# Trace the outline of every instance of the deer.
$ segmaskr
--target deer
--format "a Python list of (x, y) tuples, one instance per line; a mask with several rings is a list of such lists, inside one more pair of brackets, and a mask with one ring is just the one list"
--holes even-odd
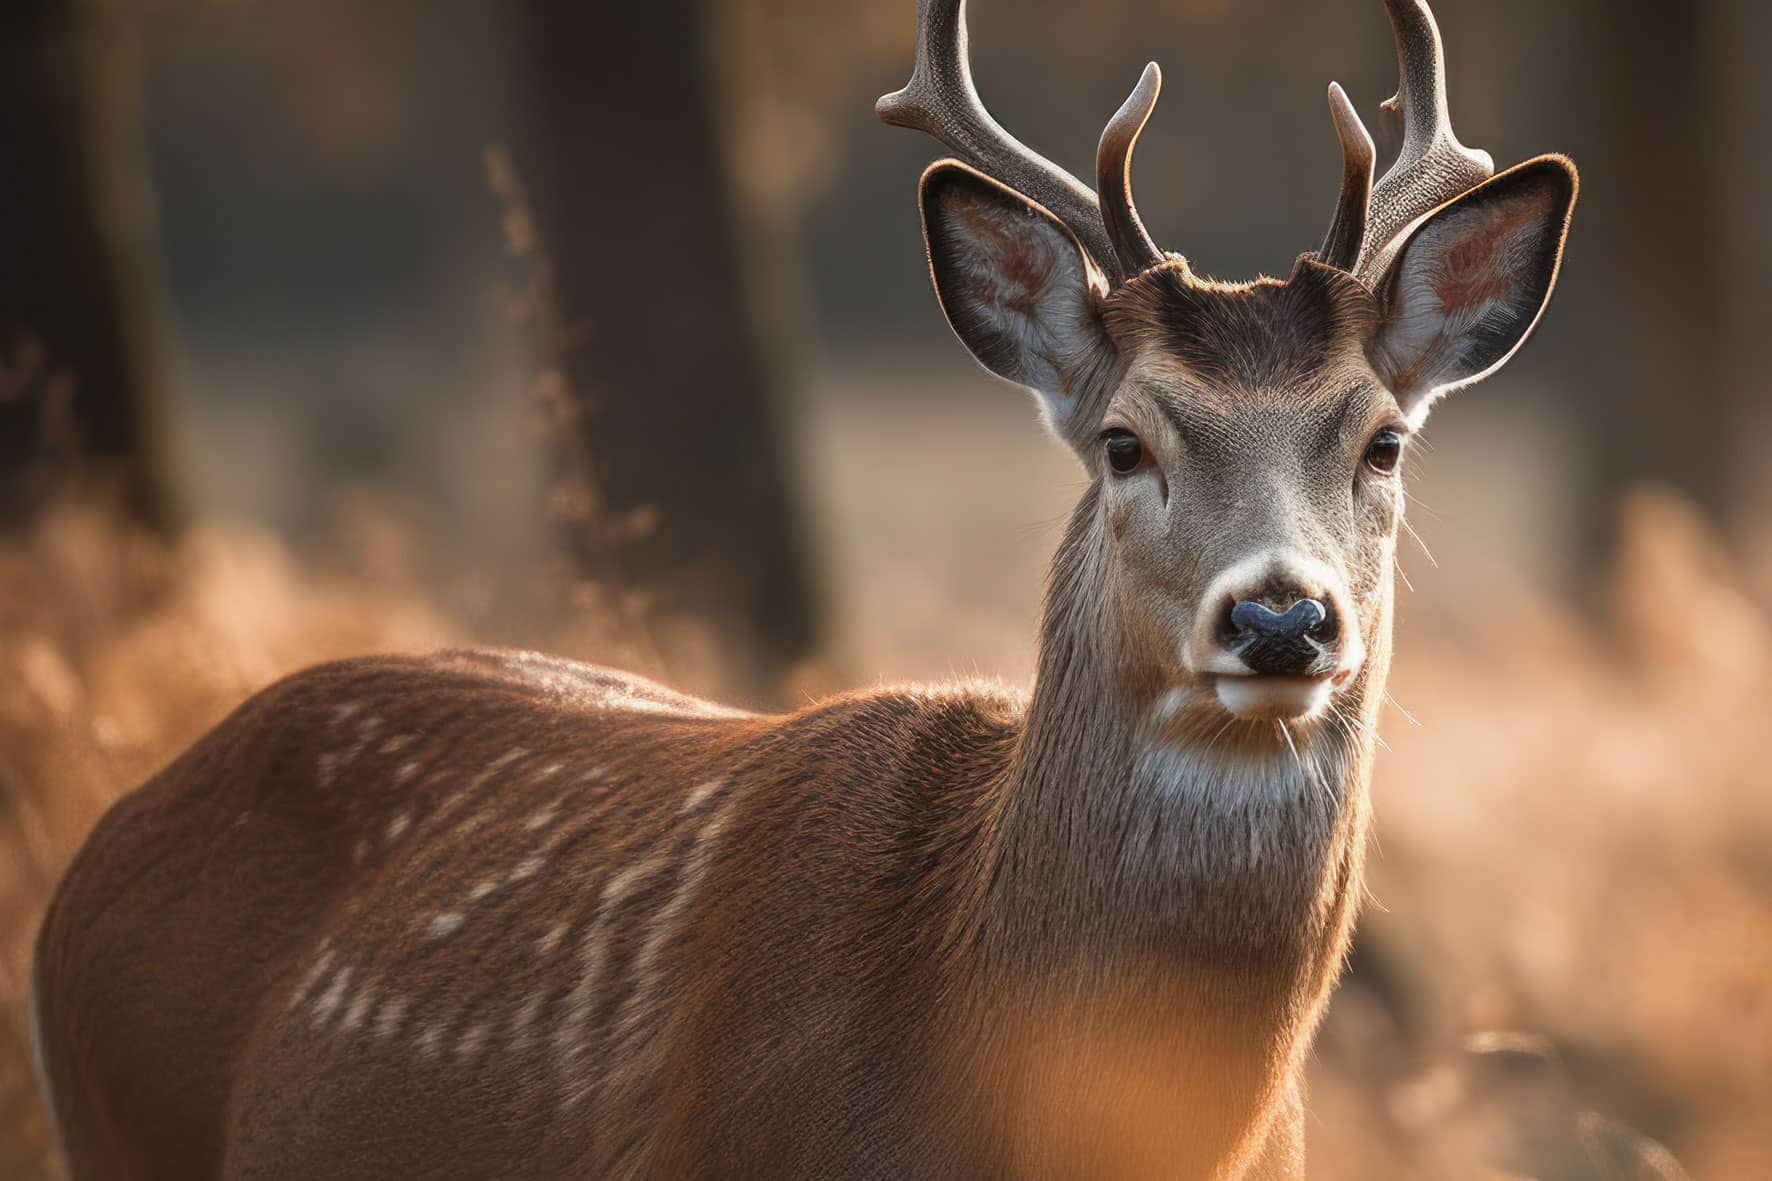
[(1402, 132), (1398, 157), (1377, 180), (1374, 140), (1340, 85), (1328, 92), (1344, 168), (1328, 233), (1283, 279), (1217, 282), (1154, 244), (1132, 200), (1131, 157), (1161, 88), (1153, 63), (1100, 135), (1094, 189), (1015, 139), (985, 110), (970, 73), (965, 0), (920, 0), (912, 81), (877, 103), (883, 121), (922, 131), (954, 152), (923, 172), (918, 197), (932, 283), (951, 330), (986, 370), (1029, 391), (1089, 479), (1052, 558), (1030, 691), (976, 683), (853, 691), (780, 715), (725, 708), (623, 673), (529, 653), (488, 649), (349, 660), (300, 672), (261, 691), (103, 816), (59, 884), (36, 944), (31, 1004), (43, 1092), (75, 1178), (1186, 1178), (1263, 1181), (1304, 1176), (1306, 1058), (1351, 943), (1371, 819), (1368, 785), (1388, 668), (1404, 455), (1437, 400), (1496, 372), (1534, 331), (1556, 282), (1578, 185), (1571, 162), (1546, 154), (1503, 171), (1452, 133), (1440, 32), (1425, 0), (1387, 0), (1402, 80), (1384, 110)]

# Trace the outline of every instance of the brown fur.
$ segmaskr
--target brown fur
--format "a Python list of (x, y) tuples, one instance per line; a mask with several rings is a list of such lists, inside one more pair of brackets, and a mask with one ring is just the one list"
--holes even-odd
[(1316, 376), (1331, 359), (1348, 351), (1348, 341), (1363, 339), (1376, 317), (1376, 308), (1364, 289), (1344, 274), (1307, 258), (1301, 259), (1290, 281), (1264, 279), (1242, 284), (1215, 283), (1197, 278), (1180, 258), (1146, 272), (1115, 292), (1107, 304), (1107, 320), (1118, 338), (1137, 340), (1142, 348), (1172, 357), (1197, 374), (1211, 388), (1249, 393), (1294, 391), (1300, 381)]
[[(784, 1175), (840, 1176), (856, 1162), (852, 1111), (878, 1113), (865, 1138), (885, 1153), (870, 1169), (895, 1172), (881, 1128), (903, 1125), (902, 1153), (928, 1152), (934, 1129), (912, 1137), (910, 1115), (928, 1053), (905, 1035), (942, 954), (973, 935), (959, 919), (958, 901), (977, 894), (982, 861), (947, 854), (975, 837), (993, 778), (1001, 779), (1014, 739), (1014, 703), (986, 695), (885, 693), (838, 700), (793, 717), (660, 715), (612, 704), (610, 690), (655, 700), (651, 686), (562, 662), (467, 652), (428, 660), (372, 659), (313, 670), (265, 691), (108, 816), (87, 845), (47, 918), (38, 961), (55, 1101), (79, 1178), (731, 1175), (739, 1162), (775, 1161)], [(656, 951), (659, 986), (631, 1029), (615, 1026), (649, 925), (668, 901), (697, 826), (726, 808), (726, 834), (671, 940)], [(601, 915), (612, 924), (587, 1057), (562, 1070), (549, 1040), (566, 1022), (579, 945)], [(523, 825), (555, 804), (564, 838), (536, 875), (469, 904), (476, 883), (506, 874), (553, 831)], [(352, 748), (369, 718), (384, 721), (332, 789), (318, 786), (322, 756)], [(608, 909), (597, 904), (613, 876), (657, 856), (660, 868)], [(546, 997), (521, 1050), (510, 1025), (527, 997)], [(717, 775), (728, 782), (693, 816), (681, 813), (687, 793)], [(527, 750), (455, 804), (450, 798), (504, 753)], [(449, 938), (426, 938), (426, 919), (459, 910), (465, 921)], [(345, 967), (353, 978), (323, 1019), (313, 1011)], [(561, 1111), (562, 1090), (589, 1078), (592, 1092), (577, 1110)], [(383, 1004), (406, 1000), (397, 1029), (377, 1037)], [(442, 1026), (440, 1052), (428, 1057), (414, 1040), (434, 1022)], [(556, 921), (571, 925), (550, 956), (535, 949)], [(349, 1010), (365, 986), (374, 1000), (353, 1028)], [(463, 1054), (463, 1036), (488, 1023), (478, 1052)], [(327, 971), (303, 978), (330, 951)]]

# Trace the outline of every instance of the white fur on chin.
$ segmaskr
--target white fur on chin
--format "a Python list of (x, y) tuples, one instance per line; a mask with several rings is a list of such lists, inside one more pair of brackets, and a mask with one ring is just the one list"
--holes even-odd
[(1303, 720), (1315, 716), (1325, 708), (1334, 690), (1333, 680), (1328, 677), (1279, 676), (1273, 675), (1242, 676), (1222, 675), (1216, 678), (1216, 693), (1219, 701), (1228, 712), (1242, 719)]

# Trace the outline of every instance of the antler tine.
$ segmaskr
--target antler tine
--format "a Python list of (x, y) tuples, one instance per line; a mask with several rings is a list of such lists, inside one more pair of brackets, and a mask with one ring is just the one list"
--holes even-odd
[(1369, 212), (1376, 153), (1372, 138), (1343, 88), (1332, 81), (1328, 93), (1331, 114), (1343, 154), (1344, 172), (1337, 208), (1319, 255), (1320, 261), (1351, 273), (1357, 270), (1362, 256)]
[(1494, 175), (1493, 161), (1488, 153), (1461, 145), (1452, 129), (1447, 98), (1443, 47), (1439, 29), (1426, 0), (1384, 0), (1395, 38), (1401, 78), (1397, 94), (1383, 105), (1387, 113), (1401, 118), (1403, 138), (1398, 158), (1374, 187), (1361, 267), (1369, 270), (1382, 265), (1389, 255), (1385, 248), (1416, 219)]
[(905, 87), (878, 100), (875, 113), (886, 123), (922, 131), (957, 153), (961, 159), (1048, 209), (1076, 235), (1083, 246), (1116, 283), (1125, 278), (1095, 195), (1074, 176), (1021, 143), (992, 117), (982, 103), (971, 74), (964, 0), (919, 0), (919, 38), (912, 78)]
[(1102, 132), (1097, 155), (1097, 185), (1101, 214), (1123, 273), (1132, 276), (1165, 260), (1166, 256), (1149, 235), (1137, 211), (1132, 193), (1130, 172), (1133, 153), (1139, 137), (1154, 110), (1161, 88), (1161, 70), (1154, 61), (1146, 66), (1136, 86)]

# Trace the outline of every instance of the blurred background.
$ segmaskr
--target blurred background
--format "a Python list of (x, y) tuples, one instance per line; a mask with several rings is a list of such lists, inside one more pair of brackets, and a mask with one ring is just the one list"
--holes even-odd
[[(31, 940), (48, 891), (98, 813), (255, 690), (290, 669), (334, 656), (467, 642), (525, 645), (640, 669), (688, 689), (768, 708), (855, 683), (952, 675), (1028, 680), (1044, 566), (1084, 478), (1019, 393), (986, 378), (948, 333), (927, 283), (913, 190), (936, 145), (874, 121), (872, 100), (909, 76), (915, 0), (664, 0), (621, 6), (552, 0), (8, 0), (0, 15), (0, 1177), (58, 1177), (28, 1078), (22, 1001)], [(1558, 298), (1532, 343), (1502, 376), (1441, 406), (1414, 460), (1395, 670), (1377, 772), (1372, 904), (1312, 1065), (1313, 1175), (1334, 1178), (1772, 1178), (1772, 780), (1762, 752), (1772, 686), (1772, 218), (1771, 10), (1750, 0), (1437, 0), (1459, 133), (1504, 164), (1559, 149), (1582, 166), (1583, 190)], [(1225, 279), (1286, 272), (1326, 229), (1341, 169), (1322, 94), (1338, 78), (1371, 122), (1396, 81), (1389, 29), (1377, 0), (974, 0), (974, 64), (988, 104), (1014, 132), (1084, 176), (1100, 129), (1150, 57), (1166, 67), (1165, 97), (1138, 156), (1140, 206), (1158, 241)]]

